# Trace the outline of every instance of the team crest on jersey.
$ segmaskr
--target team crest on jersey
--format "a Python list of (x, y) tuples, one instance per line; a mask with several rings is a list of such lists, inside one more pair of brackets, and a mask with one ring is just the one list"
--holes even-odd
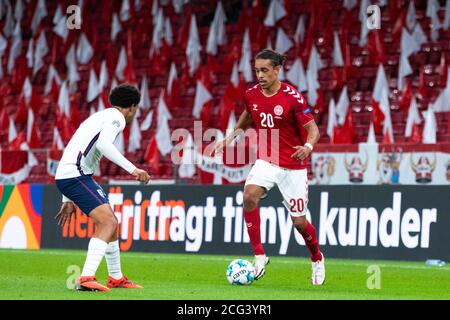
[(253, 111), (257, 111), (258, 109), (258, 105), (257, 104), (253, 104)]
[(113, 125), (118, 127), (119, 129), (120, 127), (120, 122), (118, 120), (114, 120), (112, 123)]
[(282, 106), (281, 105), (277, 105), (274, 107), (274, 111), (275, 115), (280, 116), (283, 114), (284, 110)]

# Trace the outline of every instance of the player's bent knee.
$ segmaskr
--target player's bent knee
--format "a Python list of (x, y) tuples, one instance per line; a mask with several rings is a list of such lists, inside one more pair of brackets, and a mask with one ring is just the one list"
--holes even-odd
[(259, 200), (259, 196), (251, 192), (244, 192), (244, 208), (247, 212), (248, 211), (252, 210), (258, 206)]
[(308, 223), (306, 217), (301, 216), (303, 217), (296, 217), (291, 220), (293, 220), (293, 224), (296, 229), (302, 231), (305, 229)]

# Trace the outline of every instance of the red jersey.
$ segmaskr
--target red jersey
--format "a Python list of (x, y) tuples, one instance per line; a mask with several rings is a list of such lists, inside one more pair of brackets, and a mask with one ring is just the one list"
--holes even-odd
[(314, 121), (311, 108), (309, 108), (305, 99), (298, 91), (291, 86), (282, 82), (280, 88), (277, 93), (268, 97), (263, 94), (259, 84), (247, 90), (245, 94), (245, 103), (247, 111), (251, 114), (258, 136), (258, 158), (287, 169), (304, 169), (307, 165), (307, 160), (301, 161), (290, 157), (296, 151), (293, 146), (302, 146), (306, 143), (307, 133), (303, 126), (309, 122)]

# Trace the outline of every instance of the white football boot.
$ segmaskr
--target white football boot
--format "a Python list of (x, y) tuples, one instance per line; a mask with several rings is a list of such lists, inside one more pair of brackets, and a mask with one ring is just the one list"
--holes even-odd
[(324, 283), (325, 279), (325, 259), (323, 254), (321, 252), (322, 258), (322, 259), (315, 262), (312, 262), (312, 284), (315, 285), (321, 285)]
[(265, 254), (263, 255), (255, 255), (254, 265), (255, 269), (255, 280), (257, 280), (264, 276), (265, 272), (265, 267), (270, 261), (269, 256), (268, 258)]

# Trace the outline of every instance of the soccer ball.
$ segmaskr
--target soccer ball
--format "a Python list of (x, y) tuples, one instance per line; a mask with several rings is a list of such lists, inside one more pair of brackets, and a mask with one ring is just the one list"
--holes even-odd
[(235, 259), (228, 265), (226, 273), (227, 278), (230, 284), (235, 285), (247, 285), (251, 284), (254, 280), (255, 272), (254, 266), (249, 261), (242, 259)]

